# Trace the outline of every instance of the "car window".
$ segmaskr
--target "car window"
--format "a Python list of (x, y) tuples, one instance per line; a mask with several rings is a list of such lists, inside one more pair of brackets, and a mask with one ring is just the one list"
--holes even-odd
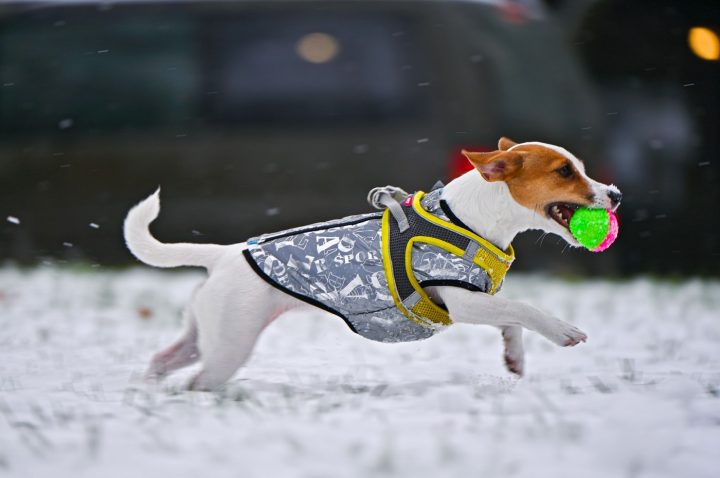
[(141, 8), (103, 11), (96, 8), (66, 8), (28, 13), (0, 25), (0, 131), (10, 135), (44, 134), (66, 130), (73, 132), (129, 130), (176, 127), (191, 121), (208, 120), (214, 124), (261, 123), (265, 121), (310, 124), (314, 122), (373, 121), (415, 116), (426, 107), (417, 84), (426, 80), (421, 41), (416, 37), (412, 18), (405, 14), (342, 12), (328, 13), (246, 12), (217, 16), (180, 11), (146, 11)]
[(207, 27), (208, 38), (204, 55), (208, 65), (210, 94), (206, 96), (211, 118), (219, 122), (274, 121), (333, 121), (392, 118), (416, 113), (422, 105), (418, 95), (418, 78), (423, 78), (422, 59), (418, 53), (422, 47), (413, 35), (411, 18), (387, 14), (331, 13), (298, 13), (294, 14), (260, 13), (247, 14), (228, 19), (217, 19)]
[(74, 131), (132, 129), (183, 122), (190, 114), (199, 82), (199, 74), (194, 56), (194, 26), (185, 18), (166, 13), (137, 15), (75, 8), (29, 14), (0, 26), (0, 119), (0, 131), (13, 134), (36, 133), (67, 129)]

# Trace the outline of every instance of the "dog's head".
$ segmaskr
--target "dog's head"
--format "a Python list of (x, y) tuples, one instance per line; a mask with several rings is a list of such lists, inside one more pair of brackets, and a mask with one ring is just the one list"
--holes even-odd
[(490, 152), (478, 152), (462, 151), (486, 181), (501, 181), (505, 182), (512, 197), (518, 204), (535, 212), (540, 218), (538, 224), (544, 231), (557, 234), (574, 246), (580, 246), (569, 230), (569, 222), (575, 211), (581, 206), (614, 210), (619, 206), (622, 196), (617, 186), (602, 184), (588, 177), (582, 162), (564, 148), (539, 142), (516, 143), (504, 137), (499, 140), (498, 150)]

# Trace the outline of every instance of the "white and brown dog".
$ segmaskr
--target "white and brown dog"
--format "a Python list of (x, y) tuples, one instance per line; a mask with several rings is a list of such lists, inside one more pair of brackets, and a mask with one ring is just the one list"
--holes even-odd
[[(128, 247), (140, 261), (158, 267), (197, 266), (206, 268), (210, 275), (196, 290), (186, 311), (187, 329), (179, 340), (154, 356), (147, 375), (157, 378), (201, 360), (202, 368), (189, 385), (191, 389), (210, 390), (220, 388), (248, 358), (262, 330), (277, 317), (287, 311), (312, 305), (270, 285), (258, 275), (243, 253), (250, 247), (247, 243), (227, 245), (175, 243), (167, 244), (156, 241), (147, 228), (159, 213), (159, 191), (132, 208), (125, 220), (124, 232)], [(518, 233), (533, 229), (557, 234), (572, 246), (579, 246), (567, 227), (574, 210), (580, 206), (617, 209), (622, 195), (615, 186), (598, 183), (587, 176), (583, 163), (564, 148), (538, 142), (516, 143), (501, 137), (497, 152), (463, 152), (476, 169), (450, 182), (442, 191), (442, 199), (468, 228), (504, 251)], [(576, 327), (523, 303), (511, 301), (493, 295), (448, 285), (434, 285), (424, 288), (432, 301), (443, 305), (453, 322), (492, 325), (501, 329), (505, 345), (505, 362), (511, 372), (522, 375), (524, 356), (522, 338), (523, 327), (539, 333), (559, 346), (573, 346), (586, 340), (586, 335)]]

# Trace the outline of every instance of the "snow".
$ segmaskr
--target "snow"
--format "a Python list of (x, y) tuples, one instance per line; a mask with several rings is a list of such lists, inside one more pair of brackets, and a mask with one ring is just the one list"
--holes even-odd
[(373, 343), (348, 332), (341, 320), (321, 313), (288, 314), (267, 328), (248, 366), (239, 372), (224, 393), (189, 393), (182, 389), (194, 370), (185, 370), (159, 386), (145, 385), (139, 378), (151, 355), (180, 332), (180, 310), (201, 274), (137, 269), (122, 271), (48, 267), (33, 269), (0, 268), (0, 467), (7, 476), (95, 477), (158, 476), (194, 477), (211, 471), (213, 477), (454, 477), (716, 477), (720, 464), (720, 283), (716, 281), (564, 281), (553, 277), (510, 274), (503, 295), (528, 301), (576, 324), (589, 334), (589, 342), (570, 349), (557, 348), (535, 334), (526, 334), (528, 375), (519, 381), (502, 369), (500, 334), (494, 329), (459, 325), (425, 342), (392, 345)]

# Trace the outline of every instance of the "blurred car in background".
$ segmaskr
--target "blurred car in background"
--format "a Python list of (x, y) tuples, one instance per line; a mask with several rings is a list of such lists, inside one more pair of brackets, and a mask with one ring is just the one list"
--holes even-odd
[[(365, 193), (375, 185), (396, 184), (409, 190), (428, 189), (438, 179), (447, 180), (466, 169), (460, 148), (494, 149), (499, 136), (560, 143), (586, 160), (592, 173), (603, 152), (597, 139), (604, 117), (560, 25), (539, 6), (528, 10), (506, 3), (451, 1), (328, 1), (214, 2), (128, 2), (93, 4), (7, 4), (0, 7), (0, 212), (20, 221), (0, 226), (0, 257), (28, 263), (48, 257), (104, 263), (126, 263), (132, 260), (121, 241), (121, 222), (128, 208), (162, 185), (163, 212), (153, 229), (161, 240), (230, 243), (261, 233), (368, 210)], [(533, 264), (529, 256), (520, 266)]]

